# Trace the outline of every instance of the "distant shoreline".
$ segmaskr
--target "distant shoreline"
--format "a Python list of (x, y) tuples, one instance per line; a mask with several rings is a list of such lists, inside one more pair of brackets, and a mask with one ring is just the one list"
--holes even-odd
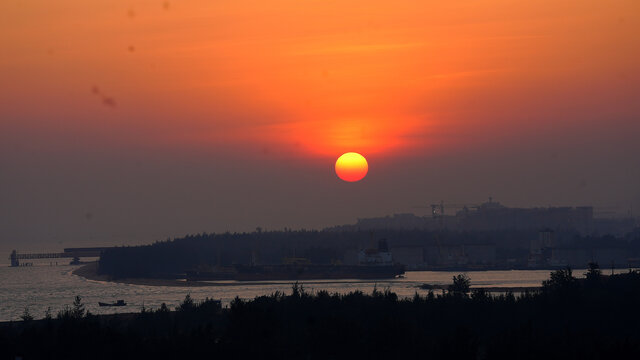
[(97, 274), (97, 262), (92, 262), (76, 269), (71, 273), (89, 280), (96, 281), (120, 283), (125, 284), (151, 286), (166, 286), (187, 287), (191, 287), (214, 286), (219, 284), (198, 282), (194, 281), (184, 281), (169, 279), (130, 278), (111, 279), (106, 275), (101, 275)]
[[(236, 281), (218, 282), (188, 281), (173, 279), (134, 278), (111, 279), (106, 275), (101, 275), (97, 274), (97, 262), (84, 265), (73, 271), (72, 274), (82, 277), (88, 280), (129, 284), (133, 285), (156, 286), (194, 287), (221, 286), (235, 286), (258, 285), (275, 285), (292, 284), (296, 282), (295, 280), (267, 281), (244, 281), (240, 282)], [(370, 280), (353, 280), (347, 282), (351, 283), (384, 283), (393, 279), (374, 281)], [(322, 284), (326, 282), (310, 280), (311, 281), (298, 281), (302, 284)]]
[[(255, 282), (211, 282), (189, 281), (169, 279), (131, 278), (111, 279), (106, 275), (101, 275), (97, 274), (97, 262), (93, 262), (82, 266), (74, 270), (72, 274), (82, 277), (88, 280), (97, 281), (119, 283), (132, 285), (153, 286), (192, 287), (229, 286), (264, 285), (281, 285), (296, 282), (292, 280), (288, 281), (273, 281), (269, 282), (265, 281)], [(471, 290), (476, 290), (483, 289), (484, 291), (497, 293), (516, 292), (534, 291), (539, 290), (542, 286), (516, 287), (501, 287), (497, 286), (491, 287), (486, 287), (480, 286), (476, 287), (472, 286)], [(448, 284), (433, 284), (430, 289), (423, 288), (419, 285), (415, 288), (425, 291), (431, 290), (436, 291), (448, 288)], [(376, 282), (369, 280), (361, 280), (348, 281), (351, 283), (371, 283)], [(321, 284), (325, 282), (311, 281), (303, 281), (302, 284)], [(379, 281), (380, 284), (385, 281)], [(392, 280), (386, 280), (391, 282)]]

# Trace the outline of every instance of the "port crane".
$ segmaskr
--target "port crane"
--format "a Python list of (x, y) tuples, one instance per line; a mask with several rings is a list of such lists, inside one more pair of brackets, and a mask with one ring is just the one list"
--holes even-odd
[[(466, 212), (470, 209), (477, 209), (481, 206), (478, 204), (462, 204), (444, 203), (444, 201), (440, 201), (440, 203), (432, 204), (428, 206), (414, 206), (414, 208), (430, 208), (432, 217), (439, 220), (440, 229), (444, 229), (444, 217), (446, 214), (445, 209), (461, 209)], [(490, 197), (490, 202), (492, 200)]]
[[(431, 216), (439, 221), (439, 229), (441, 230), (445, 229), (444, 218), (446, 214), (444, 209), (461, 209), (466, 212), (470, 209), (477, 209), (481, 206), (478, 204), (460, 204), (446, 203), (441, 199), (440, 203), (432, 204), (428, 206), (414, 206), (414, 208), (426, 208), (431, 209)], [(442, 235), (436, 233), (434, 237), (439, 256), (442, 257), (443, 255), (442, 245), (440, 237)], [(492, 198), (488, 199), (491, 203)]]

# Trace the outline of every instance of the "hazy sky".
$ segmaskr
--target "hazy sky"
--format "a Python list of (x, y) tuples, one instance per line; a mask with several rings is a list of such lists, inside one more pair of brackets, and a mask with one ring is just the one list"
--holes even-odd
[[(404, 212), (427, 213), (412, 207), (439, 201), (477, 203), (491, 197), (511, 206), (585, 205), (613, 206), (623, 213), (633, 205), (640, 213), (640, 3), (636, 0), (517, 1), (237, 0), (208, 1), (21, 0), (0, 2), (0, 249), (59, 249), (64, 246), (144, 243), (195, 232), (249, 231), (258, 226), (269, 229), (312, 228), (355, 222), (357, 218)], [(336, 158), (348, 150), (362, 153), (369, 161), (369, 175), (358, 183), (339, 181), (332, 168)]]

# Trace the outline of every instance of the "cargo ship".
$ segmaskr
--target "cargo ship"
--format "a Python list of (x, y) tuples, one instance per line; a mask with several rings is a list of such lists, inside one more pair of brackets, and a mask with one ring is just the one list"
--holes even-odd
[(351, 279), (393, 279), (405, 273), (404, 265), (394, 264), (391, 252), (389, 251), (385, 240), (380, 240), (377, 249), (363, 249), (358, 252), (358, 263), (354, 265), (328, 264), (313, 264), (304, 258), (285, 258), (282, 264), (266, 265), (235, 265), (235, 271), (193, 271), (187, 272), (187, 280), (199, 281), (226, 280), (250, 281), (285, 280), (320, 280)]

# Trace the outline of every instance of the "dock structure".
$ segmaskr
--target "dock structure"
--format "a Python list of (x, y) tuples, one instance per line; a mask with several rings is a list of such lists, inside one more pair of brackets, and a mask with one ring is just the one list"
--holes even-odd
[(61, 252), (37, 253), (18, 253), (17, 250), (13, 250), (9, 258), (12, 267), (19, 267), (21, 260), (42, 259), (65, 258), (97, 257), (99, 257), (103, 251), (111, 247), (91, 247), (89, 248), (66, 248)]

